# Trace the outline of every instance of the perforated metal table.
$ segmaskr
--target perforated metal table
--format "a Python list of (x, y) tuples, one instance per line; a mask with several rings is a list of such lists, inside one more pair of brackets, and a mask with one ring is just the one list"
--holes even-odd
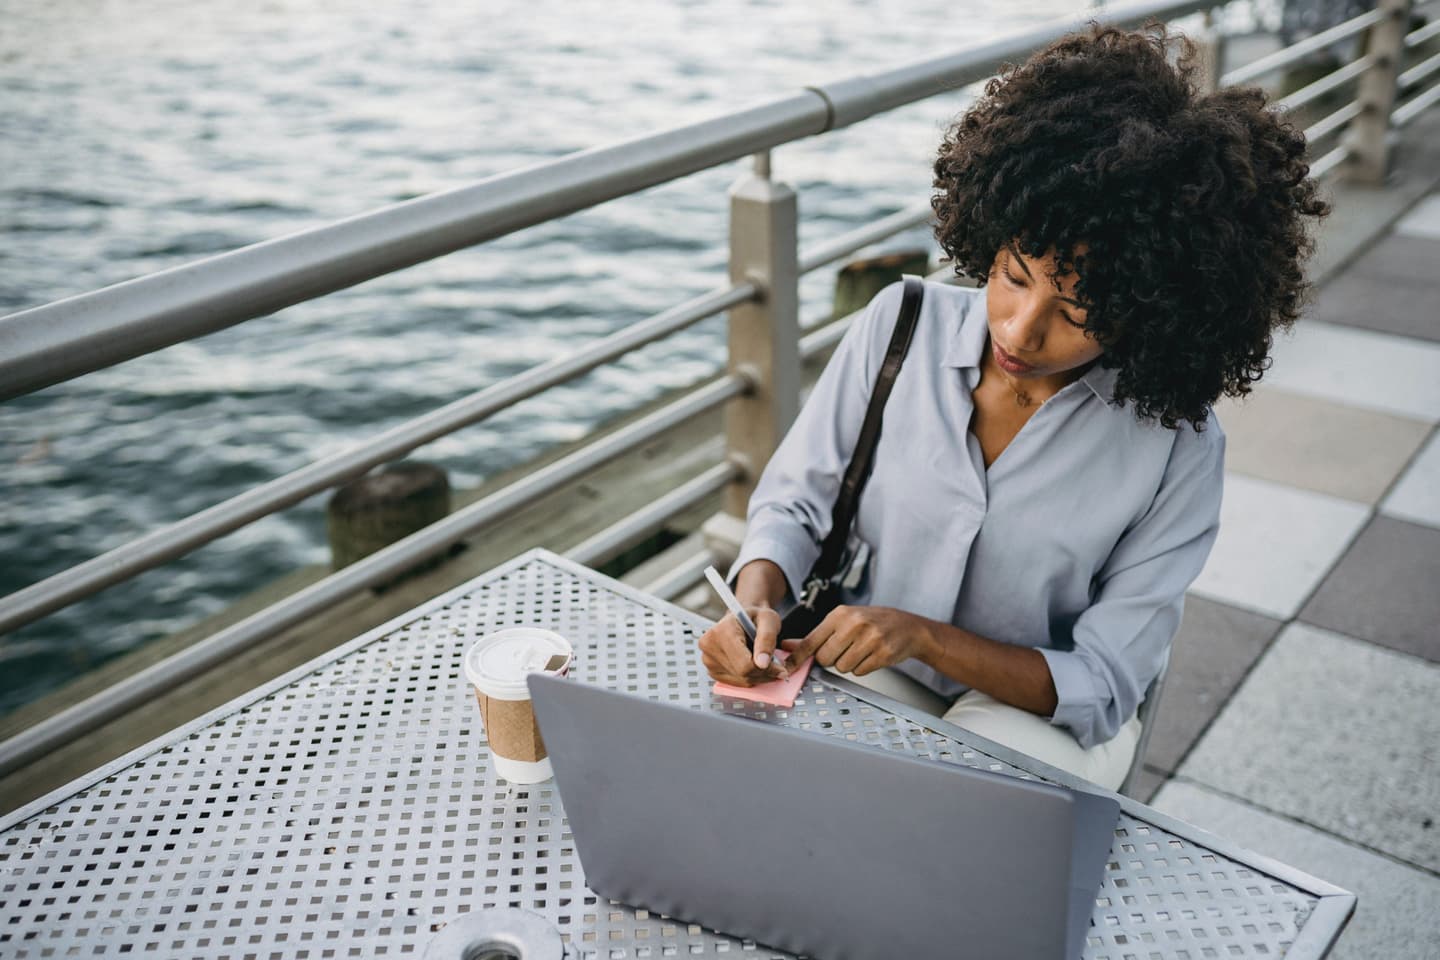
[[(698, 709), (737, 713), (924, 757), (1068, 784), (1064, 774), (818, 670), (789, 711), (714, 698), (693, 644), (708, 622), (545, 551), (537, 549), (3, 818), (0, 829), (0, 958), (89, 957), (141, 953), (168, 957), (303, 958), (421, 956), (440, 931), (471, 911), (529, 910), (559, 931), (565, 957), (581, 960), (710, 956), (789, 957), (783, 953), (594, 897), (586, 887), (553, 782), (525, 789), (496, 779), (460, 660), (471, 639), (502, 626), (530, 624), (558, 630), (577, 646), (573, 677)], [(1353, 895), (1122, 798), (1122, 809), (1084, 956), (1097, 960), (1199, 960), (1238, 957), (1323, 957), (1354, 907)]]

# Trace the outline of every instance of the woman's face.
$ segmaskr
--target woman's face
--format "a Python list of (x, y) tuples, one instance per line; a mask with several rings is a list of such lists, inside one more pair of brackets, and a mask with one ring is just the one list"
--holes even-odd
[(1057, 281), (1050, 279), (1055, 267), (1053, 249), (1040, 258), (1027, 258), (1012, 244), (999, 251), (989, 273), (987, 300), (991, 353), (996, 364), (1011, 377), (1037, 380), (1064, 376), (1090, 364), (1104, 351), (1100, 344), (1083, 330), (1086, 313), (1074, 295), (1078, 276), (1073, 272)]

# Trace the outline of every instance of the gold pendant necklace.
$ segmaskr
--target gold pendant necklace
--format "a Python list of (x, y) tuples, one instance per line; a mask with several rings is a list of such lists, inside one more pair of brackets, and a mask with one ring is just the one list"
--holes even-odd
[(1017, 406), (1023, 408), (1028, 407), (1032, 405), (1032, 400), (1028, 392), (1016, 383), (1012, 378), (1001, 371), (1001, 379), (1014, 396)]
[(1011, 376), (1002, 369), (997, 364), (993, 364), (995, 372), (1015, 398), (1017, 407), (1024, 408), (1034, 405), (1032, 399), (1027, 391), (1017, 385)]

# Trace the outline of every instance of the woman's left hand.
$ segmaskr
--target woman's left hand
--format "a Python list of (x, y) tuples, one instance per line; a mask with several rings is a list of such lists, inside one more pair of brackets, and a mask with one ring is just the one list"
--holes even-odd
[(781, 646), (791, 653), (790, 663), (799, 664), (812, 654), (819, 665), (861, 676), (915, 657), (924, 658), (938, 647), (938, 640), (930, 629), (931, 622), (919, 616), (889, 607), (837, 606), (803, 641), (787, 640)]

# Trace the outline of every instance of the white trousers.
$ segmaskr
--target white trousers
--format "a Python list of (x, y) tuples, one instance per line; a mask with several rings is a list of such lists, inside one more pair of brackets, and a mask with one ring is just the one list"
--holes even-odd
[(1064, 729), (1033, 713), (1004, 704), (978, 691), (968, 691), (949, 705), (945, 699), (911, 678), (892, 669), (885, 668), (862, 677), (840, 674), (858, 684), (1056, 767), (1110, 790), (1118, 790), (1131, 766), (1141, 729), (1138, 717), (1132, 717), (1111, 740), (1086, 750)]

